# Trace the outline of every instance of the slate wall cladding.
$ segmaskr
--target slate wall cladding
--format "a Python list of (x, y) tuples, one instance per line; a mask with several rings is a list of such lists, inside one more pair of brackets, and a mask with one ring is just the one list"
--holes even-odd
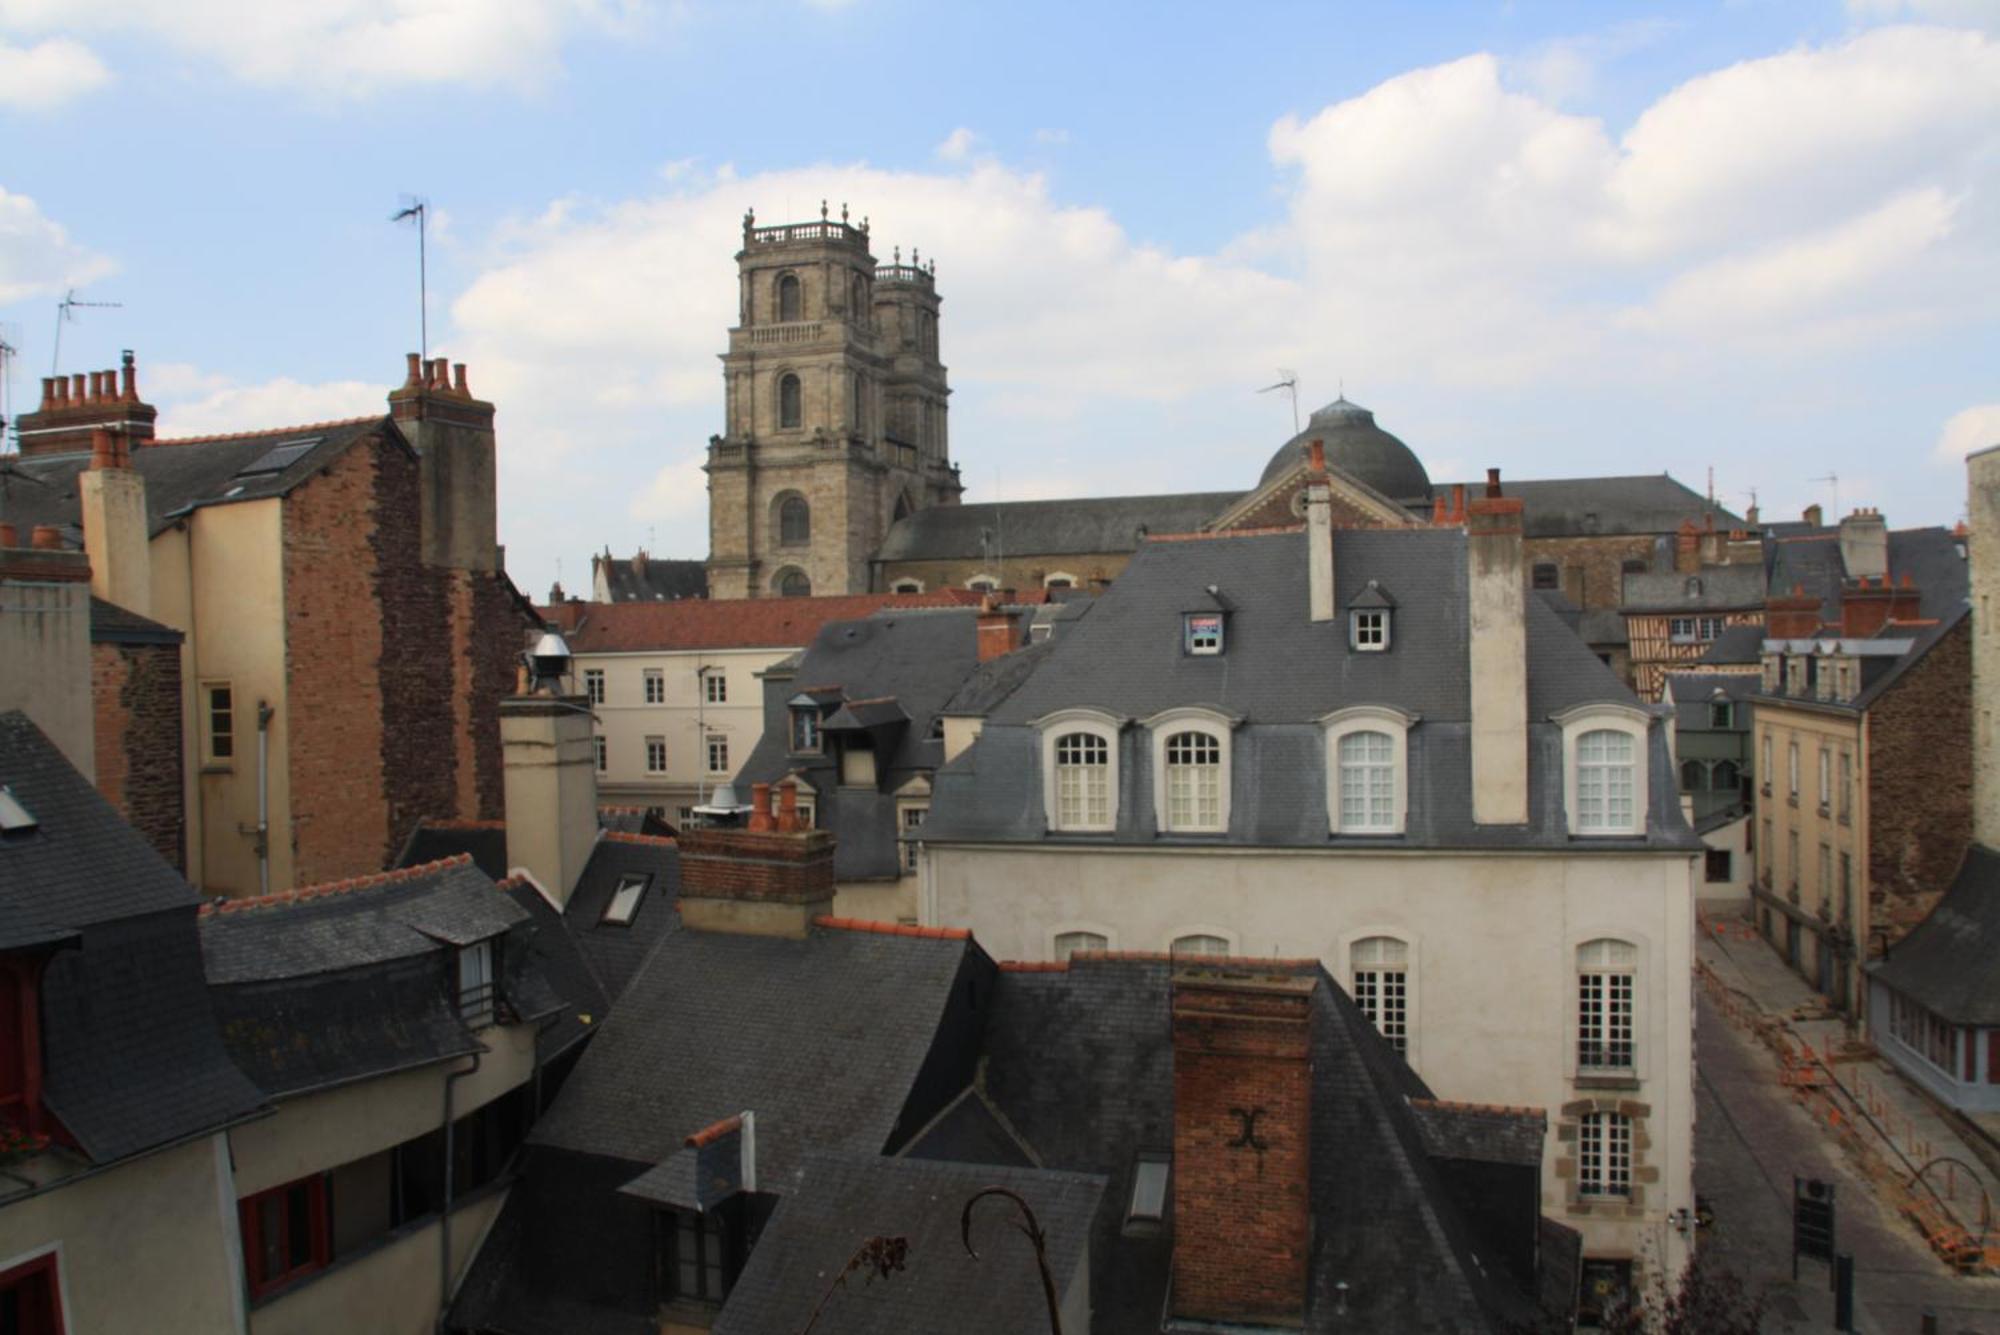
[(691, 829), (679, 834), (682, 897), (777, 903), (804, 903), (832, 897), (834, 887), (834, 835), (825, 829), (790, 833), (756, 831)]
[(1969, 617), (1950, 631), (1873, 703), (1866, 726), (1869, 758), (1869, 922), (1893, 944), (1928, 914), (1955, 874), (1972, 835), (1972, 785), (1971, 630)]
[(180, 647), (176, 644), (138, 644), (97, 643), (92, 646), (96, 771), (99, 791), (172, 867), (185, 871)]
[(1310, 978), (1246, 979), (1202, 971), (1175, 978), (1171, 1006), (1174, 1075), (1174, 1238), (1172, 1312), (1177, 1317), (1206, 1320), (1296, 1320), (1304, 1311), (1310, 1243)]

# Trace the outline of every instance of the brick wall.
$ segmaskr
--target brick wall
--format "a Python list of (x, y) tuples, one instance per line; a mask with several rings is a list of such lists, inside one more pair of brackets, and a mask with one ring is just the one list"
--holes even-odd
[(91, 647), (97, 786), (101, 792), (175, 869), (185, 871), (185, 823), (180, 646), (176, 644), (131, 644), (96, 643)]
[(1870, 929), (1885, 929), (1890, 944), (1899, 939), (1930, 911), (1956, 872), (1972, 834), (1972, 772), (1971, 639), (1969, 618), (1950, 631), (1874, 703), (1868, 714), (1869, 806), (1868, 892)]
[(1181, 1318), (1224, 1321), (1297, 1321), (1304, 1311), (1310, 1243), (1310, 979), (1255, 978), (1204, 971), (1176, 976), (1171, 1006), (1175, 1106), (1173, 1190), (1174, 1234), (1172, 1313)]
[(1618, 608), (1623, 598), (1623, 563), (1628, 560), (1644, 561), (1654, 570), (1671, 568), (1671, 546), (1666, 549), (1665, 560), (1655, 560), (1658, 547), (1655, 537), (1641, 534), (1530, 538), (1524, 542), (1524, 552), (1531, 578), (1535, 564), (1554, 563), (1561, 572), (1560, 589), (1583, 610), (1605, 610)]
[(833, 856), (836, 841), (831, 831), (815, 830), (794, 833), (715, 829), (682, 830), (679, 839), (682, 897), (726, 899), (775, 904), (796, 904), (831, 899), (834, 892)]

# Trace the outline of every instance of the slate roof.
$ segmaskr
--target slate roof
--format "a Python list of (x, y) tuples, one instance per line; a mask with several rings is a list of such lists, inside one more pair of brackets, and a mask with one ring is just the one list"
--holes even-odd
[(1543, 1109), (1414, 1099), (1410, 1102), (1426, 1153), (1435, 1158), (1518, 1165), (1539, 1168), (1547, 1129), (1547, 1116)]
[(195, 925), (198, 896), (109, 805), (23, 713), (0, 712), (0, 783), (37, 819), (36, 829), (0, 838), (0, 950), (53, 951), (41, 986), (45, 1102), (93, 1162), (102, 1164), (214, 1130), (259, 1111), (263, 1098), (225, 1053), (203, 978)]
[(1323, 440), (1327, 464), (1393, 501), (1413, 508), (1430, 504), (1433, 484), (1418, 457), (1402, 440), (1378, 426), (1371, 411), (1341, 397), (1312, 412), (1307, 425), (1273, 454), (1260, 475), (1259, 489), (1273, 483), (1304, 461), (1311, 440)]
[(1969, 849), (1951, 885), (1928, 916), (1868, 968), (1877, 980), (1946, 1020), (1961, 1025), (2000, 1026), (2000, 851), (1975, 843)]
[[(1666, 683), (1676, 714), (1676, 728), (1687, 731), (1714, 731), (1747, 732), (1749, 728), (1747, 702), (1761, 690), (1761, 676), (1745, 673), (1672, 673), (1667, 676)], [(1729, 729), (1712, 729), (1709, 706), (1719, 695), (1739, 708)]]
[[(145, 481), (150, 533), (157, 534), (177, 516), (197, 507), (283, 496), (361, 440), (378, 437), (408, 451), (402, 434), (386, 415), (229, 435), (145, 442), (131, 450), (132, 466)], [(47, 524), (73, 528), (80, 523), (76, 479), (91, 463), (90, 451), (0, 459), (0, 520), (20, 525)], [(278, 457), (289, 461), (275, 471), (255, 471), (280, 448), (310, 443), (309, 447)]]
[(562, 913), (526, 878), (510, 878), (499, 886), (528, 916), (529, 924), (508, 937), (514, 948), (504, 950), (505, 992), (517, 1010), (544, 1017), (558, 1016), (544, 1028), (538, 1028), (537, 1043), (540, 1059), (546, 1063), (594, 1033), (608, 1012), (611, 999), (568, 928)]
[(634, 1164), (624, 1181), (677, 1152), (689, 1134), (745, 1108), (757, 1113), (760, 1181), (783, 1192), (811, 1148), (880, 1154), (892, 1141), (961, 969), (979, 951), (968, 940), (821, 928), (802, 940), (688, 931), (674, 924), (632, 981), (530, 1138), (537, 1145)]
[(411, 868), (463, 855), (470, 857), (474, 865), (491, 880), (500, 881), (509, 874), (505, 821), (421, 821), (412, 831), (396, 861), (397, 868)]
[(807, 645), (824, 625), (834, 621), (863, 617), (883, 608), (974, 606), (981, 596), (966, 590), (946, 590), (920, 594), (867, 594), (801, 598), (773, 598), (636, 603), (567, 603), (558, 608), (539, 608), (544, 617), (561, 623), (572, 654), (710, 649), (783, 648)]
[(1744, 624), (1724, 628), (1698, 660), (1703, 663), (1718, 664), (1755, 664), (1761, 662), (1761, 647), (1766, 632), (1763, 624)]
[(185, 638), (182, 632), (93, 595), (90, 604), (90, 636), (92, 643), (112, 643), (130, 645), (179, 645)]
[[(1684, 520), (1694, 519), (1699, 525), (1712, 510), (1718, 530), (1741, 528), (1744, 520), (1720, 506), (1710, 506), (1705, 497), (1666, 474), (1546, 479), (1504, 479), (1504, 494), (1524, 500), (1524, 531), (1527, 538), (1617, 534), (1673, 533)], [(1483, 480), (1461, 484), (1469, 495), (1481, 495), (1485, 484)]]
[(705, 562), (698, 559), (663, 559), (640, 553), (631, 558), (612, 557), (608, 551), (592, 558), (594, 583), (614, 602), (657, 601), (708, 597)]
[[(678, 925), (679, 857), (677, 848), (664, 838), (611, 833), (598, 840), (563, 911), (566, 927), (607, 998), (616, 1002), (664, 934)], [(604, 923), (603, 914), (620, 882), (629, 874), (650, 878), (629, 924)]]
[(1241, 497), (1241, 491), (1005, 502), (929, 507), (893, 523), (874, 559), (879, 562), (982, 559), (995, 563), (1031, 557), (1133, 552), (1146, 534), (1195, 532)]
[(907, 1269), (867, 1284), (858, 1276), (825, 1306), (813, 1330), (831, 1335), (878, 1335), (882, 1332), (955, 1332), (959, 1335), (1017, 1335), (1046, 1328), (1047, 1308), (1039, 1276), (1007, 1202), (990, 1200), (975, 1210), (970, 1238), (978, 1258), (968, 1255), (960, 1239), (960, 1214), (967, 1201), (988, 1185), (1010, 1188), (1027, 1200), (1047, 1238), (1047, 1258), (1058, 1294), (1067, 1294), (1084, 1263), (1086, 1246), (1105, 1185), (1102, 1176), (815, 1153), (806, 1158), (798, 1180), (770, 1219), (712, 1330), (718, 1335), (759, 1335), (798, 1328), (863, 1239), (879, 1235), (908, 1238)]
[(1765, 573), (1761, 563), (1703, 567), (1697, 574), (1685, 574), (1670, 570), (1624, 575), (1622, 609), (1625, 613), (1751, 610), (1764, 608), (1766, 595)]
[[(1088, 706), (1136, 721), (1175, 706), (1204, 705), (1243, 720), (1232, 739), (1232, 827), (1228, 835), (1195, 837), (1197, 842), (1263, 846), (1574, 847), (1563, 813), (1561, 735), (1549, 716), (1572, 705), (1605, 702), (1637, 707), (1631, 693), (1541, 599), (1527, 598), (1529, 821), (1525, 826), (1478, 826), (1471, 820), (1466, 538), (1455, 528), (1336, 532), (1336, 608), (1349, 603), (1373, 575), (1392, 580), (1398, 605), (1388, 653), (1351, 653), (1345, 620), (1309, 621), (1304, 531), (1148, 543), (1087, 617), (1057, 639), (1040, 667), (990, 715), (977, 745), (937, 772), (925, 839), (1012, 842), (1106, 838), (1049, 832), (1038, 779), (1041, 762), (1034, 720), (1059, 709)], [(1320, 718), (1337, 708), (1359, 704), (1392, 705), (1419, 716), (1408, 741), (1408, 819), (1401, 837), (1328, 839), (1325, 805), (1326, 764)], [(1696, 845), (1678, 809), (1664, 729), (1656, 729), (1650, 753), (1650, 808), (1645, 836), (1589, 841), (1593, 849), (1685, 849)], [(1143, 728), (1131, 727), (1121, 737), (1118, 842), (1156, 844), (1150, 751)], [(1224, 655), (1184, 655), (1179, 610), (1190, 590), (1213, 583), (1235, 602)], [(1259, 781), (1272, 772), (1292, 776), (1284, 785)]]
[(1053, 637), (1033, 642), (1015, 652), (980, 663), (938, 711), (942, 716), (983, 718), (1018, 689), (1039, 666), (1053, 646)]

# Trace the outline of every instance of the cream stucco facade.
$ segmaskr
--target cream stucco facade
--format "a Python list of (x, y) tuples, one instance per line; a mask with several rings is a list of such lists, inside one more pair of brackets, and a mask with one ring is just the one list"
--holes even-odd
[[(1549, 1111), (1552, 1138), (1544, 1157), (1544, 1211), (1580, 1229), (1592, 1256), (1628, 1256), (1677, 1271), (1684, 1258), (1684, 1237), (1669, 1222), (1674, 1210), (1692, 1210), (1693, 1054), (1691, 989), (1696, 859), (1687, 853), (1352, 853), (1250, 848), (1174, 849), (987, 846), (956, 843), (928, 846), (923, 869), (923, 922), (967, 927), (996, 959), (1053, 960), (1057, 935), (1085, 931), (1105, 938), (1108, 949), (1165, 952), (1183, 936), (1220, 936), (1232, 954), (1316, 958), (1344, 985), (1352, 984), (1350, 949), (1368, 937), (1392, 937), (1407, 945), (1409, 1060), (1440, 1098), (1543, 1107)], [(1606, 938), (1636, 947), (1633, 1070), (1629, 1078), (1578, 1071), (1578, 948)], [(1635, 1192), (1630, 1202), (1573, 1199), (1565, 1124), (1585, 1101), (1635, 1108)]]
[(1753, 887), (1759, 928), (1797, 971), (1806, 975), (1843, 1010), (1858, 1014), (1863, 1001), (1859, 944), (1870, 940), (1871, 918), (1868, 878), (1869, 785), (1861, 779), (1870, 771), (1865, 719), (1856, 713), (1787, 706), (1767, 700), (1757, 704), (1753, 740), (1759, 769), (1755, 806), (1756, 871)]

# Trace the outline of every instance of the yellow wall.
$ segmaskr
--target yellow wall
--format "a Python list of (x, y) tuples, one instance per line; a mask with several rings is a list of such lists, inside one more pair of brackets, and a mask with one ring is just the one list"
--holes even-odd
[(209, 1335), (241, 1329), (241, 1292), (235, 1200), (229, 1186), (224, 1137), (216, 1135), (132, 1161), (32, 1198), (0, 1206), (0, 1264), (9, 1267), (52, 1245), (60, 1247), (59, 1270), (67, 1329), (74, 1332), (147, 1332), (151, 1335)]
[[(440, 1223), (432, 1223), (290, 1291), (251, 1312), (250, 1327), (254, 1335), (429, 1335), (440, 1311), (439, 1276)], [(455, 1285), (505, 1202), (505, 1192), (494, 1192), (452, 1211), (452, 1273)]]
[[(1811, 921), (1818, 921), (1821, 902), (1819, 848), (1825, 842), (1832, 857), (1831, 915), (1838, 922), (1840, 911), (1839, 859), (1843, 851), (1850, 856), (1851, 929), (1858, 948), (1847, 992), (1858, 1014), (1867, 991), (1859, 971), (1870, 937), (1867, 751), (1859, 716), (1792, 708), (1762, 700), (1755, 708), (1754, 764), (1759, 767), (1755, 804), (1756, 838), (1762, 842), (1767, 818), (1771, 837), (1757, 849), (1758, 881), (1768, 870), (1769, 895), (1788, 903), (1792, 885), (1799, 887), (1796, 908)], [(1847, 819), (1840, 818), (1840, 758), (1843, 752), (1851, 757), (1851, 808)], [(1814, 934), (1808, 926), (1798, 967), (1817, 982)], [(1822, 810), (1817, 756), (1822, 746), (1829, 750), (1830, 789)], [(1795, 741), (1800, 749), (1799, 792), (1795, 802), (1790, 792), (1789, 745)], [(1798, 834), (1799, 866), (1792, 866), (1789, 833)], [(1771, 741), (1771, 764), (1764, 767), (1765, 738)], [(1774, 934), (1782, 941), (1782, 926), (1774, 926)]]

